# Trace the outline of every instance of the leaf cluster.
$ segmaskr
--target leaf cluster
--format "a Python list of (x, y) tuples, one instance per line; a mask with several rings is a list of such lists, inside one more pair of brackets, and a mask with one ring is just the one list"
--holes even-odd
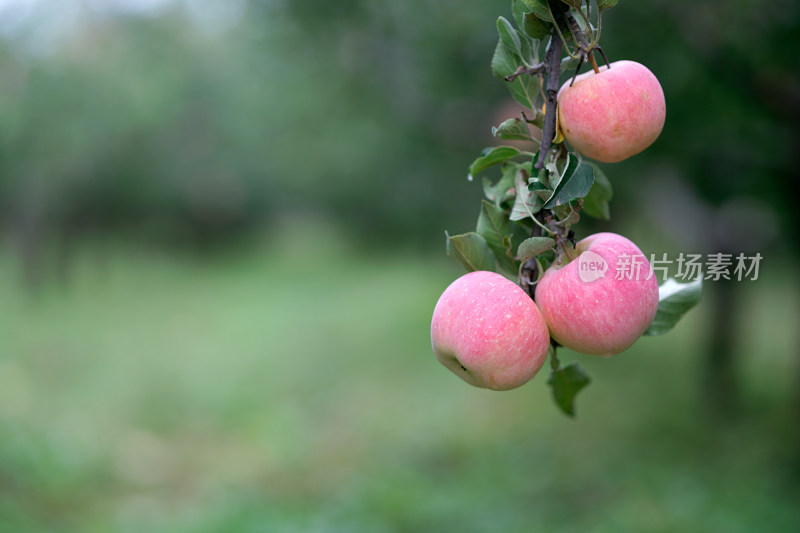
[[(499, 178), (494, 182), (486, 175), (482, 179), (484, 197), (475, 231), (464, 235), (447, 236), (447, 253), (460, 261), (469, 271), (497, 267), (509, 275), (516, 276), (521, 266), (531, 258), (555, 249), (557, 235), (568, 233), (570, 226), (580, 219), (578, 212), (582, 210), (592, 217), (608, 220), (610, 215), (609, 203), (613, 195), (610, 182), (598, 166), (572, 153), (567, 153), (564, 160), (549, 164), (539, 172), (533, 172), (538, 155), (509, 146), (499, 146), (485, 149), (481, 156), (474, 160), (469, 169), (470, 176), (476, 176), (490, 169), (499, 168)], [(495, 129), (496, 134), (523, 136), (530, 133), (524, 117), (507, 120)], [(530, 238), (535, 231), (544, 235), (533, 248)]]
[[(594, 4), (597, 14), (597, 21), (593, 24), (591, 18), (593, 2), (590, 0), (513, 0), (511, 7), (514, 24), (504, 17), (498, 17), (497, 24), (499, 38), (491, 62), (491, 67), (494, 74), (509, 81), (509, 88), (514, 98), (521, 104), (533, 110), (537, 110), (541, 107), (538, 103), (542, 84), (542, 59), (547, 39), (553, 35), (554, 29), (564, 43), (580, 41), (572, 36), (568, 28), (560, 28), (557, 18), (571, 8), (578, 15), (578, 28), (593, 35), (592, 46), (596, 45), (600, 33), (602, 12), (616, 5), (618, 0), (596, 0)], [(577, 52), (571, 52), (567, 46), (567, 56), (564, 60), (564, 66), (569, 65), (580, 57)], [(521, 69), (536, 76), (519, 76)]]

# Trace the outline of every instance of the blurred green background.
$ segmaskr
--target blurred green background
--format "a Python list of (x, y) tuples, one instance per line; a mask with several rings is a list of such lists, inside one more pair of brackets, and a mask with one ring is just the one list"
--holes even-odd
[(665, 337), (645, 339), (612, 360), (562, 352), (562, 361), (579, 360), (595, 380), (578, 398), (578, 419), (565, 419), (552, 403), (544, 374), (516, 391), (494, 393), (469, 387), (435, 362), (429, 344), (429, 320), (436, 299), (462, 270), (444, 255), (444, 232), (471, 231), (477, 218), (480, 184), (466, 181), (466, 166), (491, 139), (491, 127), (516, 112), (504, 85), (489, 72), (497, 16), (511, 17), (506, 1), (370, 2), (363, 0), (0, 0), (0, 532), (395, 532), (450, 531), (736, 532), (800, 530), (800, 310), (797, 275), (799, 211), (794, 205), (800, 160), (800, 61), (793, 47), (800, 31), (797, 1), (624, 1), (606, 14), (602, 43), (610, 58), (642, 61), (660, 78), (668, 101), (665, 132), (647, 152), (604, 169), (616, 188), (611, 222), (581, 221), (578, 234), (607, 230), (627, 234), (647, 252), (759, 252), (763, 257), (758, 281), (708, 283), (702, 304)]

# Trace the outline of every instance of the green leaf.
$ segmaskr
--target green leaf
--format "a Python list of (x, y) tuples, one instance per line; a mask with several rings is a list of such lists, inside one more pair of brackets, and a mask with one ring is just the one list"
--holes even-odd
[(575, 408), (574, 404), (575, 398), (579, 391), (589, 384), (591, 380), (584, 370), (576, 363), (571, 363), (566, 366), (553, 370), (548, 380), (548, 385), (552, 386), (552, 391), (553, 397), (556, 403), (562, 411), (571, 417), (575, 417)]
[(534, 39), (542, 39), (546, 37), (550, 34), (550, 25), (540, 20), (531, 10), (526, 4), (524, 0), (512, 0), (512, 12), (518, 28), (525, 34)]
[(520, 60), (528, 67), (535, 65), (533, 50), (533, 44), (530, 37), (520, 30), (514, 29), (520, 41)]
[(475, 232), (472, 232), (460, 235), (451, 236), (445, 232), (446, 236), (446, 251), (447, 255), (456, 259), (470, 272), (480, 270), (495, 271), (495, 260), (491, 250), (483, 237)]
[(557, 187), (562, 177), (563, 172), (558, 170), (556, 162), (551, 161), (545, 163), (543, 171), (544, 170), (546, 174), (547, 180), (551, 187)]
[(548, 25), (540, 20), (533, 12), (529, 13), (524, 13), (521, 27), (528, 36), (535, 39), (542, 39), (549, 35), (551, 30)]
[(530, 180), (528, 186), (529, 190), (533, 192), (543, 203), (552, 196), (553, 191), (541, 182), (538, 177)]
[(535, 256), (555, 248), (555, 240), (548, 237), (539, 237), (531, 237), (522, 242), (518, 248), (517, 254), (517, 258), (523, 263)]
[(510, 164), (505, 166), (503, 174), (496, 184), (492, 185), (490, 180), (485, 176), (483, 180), (483, 192), (487, 199), (493, 202), (499, 207), (507, 201), (515, 197), (514, 182), (514, 177), (519, 167), (515, 164)]
[(541, 112), (541, 110), (537, 110), (533, 117), (528, 119), (528, 123), (539, 129), (543, 129), (544, 125), (544, 113)]
[(523, 75), (518, 77), (512, 82), (507, 83), (514, 99), (522, 105), (532, 110), (536, 110), (536, 99), (539, 93), (539, 78), (535, 76)]
[(512, 0), (512, 14), (519, 28), (523, 28), (523, 20), (524, 14), (527, 10), (525, 3), (521, 0)]
[[(508, 86), (514, 98), (521, 104), (533, 110), (537, 107), (535, 104), (539, 89), (539, 80), (537, 76), (520, 75), (512, 82), (508, 82)], [(502, 39), (499, 39), (491, 64), (492, 72), (500, 78), (504, 78), (514, 73), (522, 63), (511, 49), (505, 45)]]
[(603, 171), (598, 166), (593, 163), (587, 163), (593, 167), (595, 180), (589, 192), (584, 199), (583, 206), (583, 210), (589, 215), (599, 219), (606, 220), (610, 220), (610, 212), (609, 203), (613, 196), (613, 190), (611, 184)]
[(563, 179), (572, 175), (578, 167), (579, 158), (572, 154), (567, 154), (567, 159), (565, 160), (551, 161), (545, 164), (545, 169), (548, 173), (550, 186), (551, 185), (555, 190)]
[(525, 176), (527, 175), (522, 171), (518, 171), (515, 176), (516, 199), (510, 215), (510, 220), (515, 221), (527, 218), (531, 218), (542, 209), (543, 201), (535, 194), (530, 191)]
[(513, 228), (505, 211), (484, 199), (481, 204), (481, 209), (477, 224), (476, 232), (483, 237), (497, 259), (498, 265), (511, 274), (516, 274), (518, 268), (511, 249), (510, 236), (513, 232)]
[(702, 278), (688, 283), (680, 283), (670, 278), (659, 287), (659, 303), (656, 316), (644, 335), (649, 336), (661, 335), (671, 330), (686, 312), (699, 303), (702, 295)]
[(597, 5), (599, 10), (602, 10), (611, 8), (615, 6), (618, 2), (618, 0), (597, 0)]
[(572, 167), (575, 167), (574, 158), (570, 155), (570, 161), (562, 177), (552, 195), (547, 201), (544, 206), (545, 209), (551, 209), (557, 206), (566, 204), (574, 199), (585, 197), (589, 192), (594, 181), (594, 168), (585, 162), (581, 162), (572, 172)]
[(520, 155), (521, 153), (518, 149), (508, 146), (500, 146), (486, 149), (482, 156), (473, 161), (469, 169), (469, 175), (475, 176), (482, 171), (494, 165), (502, 163), (512, 158)]
[(531, 12), (533, 12), (536, 17), (544, 21), (549, 22), (555, 22), (550, 11), (547, 4), (547, 0), (522, 0)]
[(543, 205), (545, 201), (552, 196), (552, 190), (548, 189), (544, 189), (534, 190), (534, 192), (541, 201)]
[(578, 223), (580, 219), (579, 213), (573, 208), (571, 204), (565, 204), (562, 209), (562, 213), (557, 214), (558, 220), (559, 218), (561, 224), (568, 228), (572, 225)]
[(534, 141), (530, 134), (527, 122), (519, 118), (512, 118), (504, 121), (499, 126), (492, 129), (492, 134), (497, 137), (508, 140), (510, 139)]
[(500, 39), (506, 47), (520, 58), (520, 59), (525, 60), (521, 48), (522, 46), (520, 38), (512, 24), (505, 18), (501, 16), (497, 21), (497, 27)]
[(517, 60), (512, 50), (508, 48), (502, 39), (499, 39), (491, 62), (491, 68), (493, 73), (500, 78), (504, 78), (514, 73), (519, 65)]
[(528, 186), (530, 190), (535, 191), (548, 191), (548, 198), (552, 195), (552, 191), (548, 188), (537, 178), (533, 178), (532, 180), (529, 180), (529, 184)]

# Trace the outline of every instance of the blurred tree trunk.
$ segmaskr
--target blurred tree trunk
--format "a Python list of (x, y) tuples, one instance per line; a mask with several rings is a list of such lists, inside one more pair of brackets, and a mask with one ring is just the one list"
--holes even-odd
[[(796, 420), (794, 426), (796, 437), (796, 444), (795, 449), (797, 452), (795, 457), (796, 461), (795, 474), (795, 478), (800, 485), (800, 357), (798, 357), (797, 366), (797, 379), (795, 391), (795, 407), (794, 411)], [(800, 341), (800, 332), (799, 331), (797, 340)], [(800, 348), (800, 342), (798, 344), (797, 348)], [(798, 355), (800, 355), (800, 350), (798, 350)]]
[(44, 207), (37, 197), (26, 197), (20, 202), (17, 210), (12, 220), (12, 240), (16, 246), (19, 254), (25, 286), (32, 291), (36, 291), (41, 287), (43, 278), (43, 259)]
[(740, 393), (736, 378), (737, 349), (739, 333), (736, 322), (739, 315), (740, 299), (736, 291), (735, 283), (726, 279), (705, 284), (704, 290), (708, 290), (711, 296), (712, 318), (709, 347), (704, 365), (702, 391), (706, 405), (714, 417), (725, 418), (736, 414), (740, 405)]

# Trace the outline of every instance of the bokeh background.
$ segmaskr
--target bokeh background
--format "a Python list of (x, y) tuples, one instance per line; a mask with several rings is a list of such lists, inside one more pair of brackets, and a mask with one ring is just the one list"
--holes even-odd
[(467, 164), (492, 140), (490, 128), (516, 112), (505, 86), (489, 72), (497, 16), (511, 17), (507, 1), (225, 0), (0, 0), (0, 532), (395, 532), (450, 531), (735, 532), (800, 530), (800, 314), (796, 193), (800, 158), (800, 61), (794, 47), (800, 32), (800, 4), (793, 0), (625, 1), (606, 14), (602, 43), (610, 58), (644, 62), (661, 79), (669, 105), (664, 133), (646, 153), (604, 168), (615, 188), (611, 223), (580, 222), (578, 236), (605, 229), (630, 235), (647, 253), (757, 252), (763, 256), (758, 281), (708, 283), (703, 302), (665, 337), (644, 339), (614, 359), (596, 359), (562, 350), (562, 361), (579, 360), (595, 380), (579, 397), (577, 420), (562, 417), (549, 397), (545, 374), (515, 392), (495, 393), (468, 387), (435, 362), (429, 346), (429, 320), (436, 299), (462, 269), (444, 255), (444, 234), (470, 231), (477, 217), (480, 183), (466, 181)]

